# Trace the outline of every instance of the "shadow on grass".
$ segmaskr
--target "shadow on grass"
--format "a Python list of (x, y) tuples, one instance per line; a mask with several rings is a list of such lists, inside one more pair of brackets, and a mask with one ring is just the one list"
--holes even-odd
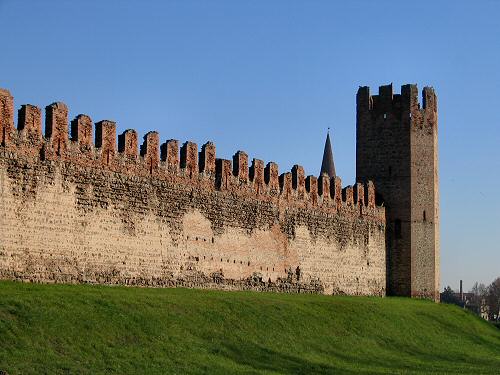
[[(296, 355), (273, 350), (253, 342), (245, 342), (224, 344), (212, 354), (223, 357), (235, 363), (252, 369), (257, 373), (275, 372), (285, 374), (393, 374), (397, 373), (412, 374), (497, 374), (496, 370), (500, 363), (499, 358), (475, 358), (473, 352), (469, 355), (458, 353), (435, 353), (429, 348), (417, 348), (413, 345), (403, 345), (399, 342), (394, 341), (387, 343), (390, 347), (395, 346), (399, 347), (400, 356), (385, 355), (382, 347), (380, 352), (369, 355), (354, 352), (347, 348), (329, 348), (319, 352), (313, 350)], [(318, 360), (310, 360), (311, 356), (315, 356)]]
[(308, 360), (303, 356), (296, 356), (283, 353), (263, 347), (253, 343), (246, 343), (242, 345), (225, 345), (216, 355), (223, 356), (233, 362), (252, 369), (257, 373), (271, 372), (285, 374), (344, 374), (348, 375), (355, 374), (375, 374), (374, 370), (368, 371), (364, 371), (360, 369), (352, 370), (341, 365), (329, 364), (315, 362)]

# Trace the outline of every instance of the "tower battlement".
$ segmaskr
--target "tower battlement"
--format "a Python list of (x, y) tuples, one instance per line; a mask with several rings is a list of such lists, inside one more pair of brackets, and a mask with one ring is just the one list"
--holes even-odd
[(437, 99), (433, 87), (424, 87), (422, 91), (422, 102), (419, 101), (419, 95), (417, 86), (413, 84), (401, 85), (401, 94), (394, 94), (393, 89), (393, 84), (378, 87), (378, 95), (371, 95), (369, 86), (363, 86), (358, 89), (357, 96), (357, 112), (369, 112), (374, 117), (391, 115), (399, 118), (404, 115), (408, 115), (418, 111), (423, 114), (437, 112)]

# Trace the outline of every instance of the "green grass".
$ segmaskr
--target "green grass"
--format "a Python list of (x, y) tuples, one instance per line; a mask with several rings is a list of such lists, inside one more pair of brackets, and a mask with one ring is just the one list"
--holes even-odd
[(500, 329), (454, 306), (401, 298), (376, 298), (209, 291), (182, 289), (146, 289), (96, 286), (44, 285), (0, 282), (0, 370), (5, 370), (10, 374), (196, 374), (202, 373), (239, 374), (288, 374), (292, 373), (387, 374), (401, 373), (416, 374), (498, 374), (500, 370)]

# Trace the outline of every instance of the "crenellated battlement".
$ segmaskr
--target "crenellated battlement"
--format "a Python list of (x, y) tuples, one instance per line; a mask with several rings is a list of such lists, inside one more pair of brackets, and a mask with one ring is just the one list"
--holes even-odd
[(216, 158), (216, 147), (211, 141), (203, 144), (200, 151), (196, 143), (188, 141), (179, 146), (179, 141), (171, 139), (161, 144), (159, 133), (155, 131), (148, 132), (139, 146), (138, 133), (130, 128), (117, 136), (117, 126), (114, 121), (104, 120), (94, 123), (88, 115), (80, 114), (68, 123), (68, 107), (62, 102), (53, 103), (45, 108), (45, 134), (42, 134), (42, 114), (40, 108), (32, 105), (22, 105), (18, 113), (18, 125), (16, 130), (13, 123), (14, 100), (7, 90), (0, 90), (0, 129), (2, 136), (1, 147), (19, 156), (34, 159), (70, 163), (90, 168), (98, 168), (128, 175), (147, 178), (152, 177), (162, 180), (187, 184), (196, 187), (230, 192), (238, 196), (251, 197), (266, 201), (273, 200), (297, 207), (315, 207), (328, 212), (344, 211), (359, 215), (369, 215), (381, 219), (384, 215), (384, 208), (375, 207), (375, 191), (372, 182), (341, 188), (341, 180), (338, 176), (331, 179), (326, 175), (306, 177), (304, 167), (295, 164), (291, 171), (279, 174), (277, 163), (253, 159), (250, 166), (248, 154), (240, 150), (233, 155), (232, 160)]
[(437, 99), (433, 87), (424, 87), (422, 91), (422, 105), (419, 101), (419, 95), (417, 86), (413, 84), (402, 85), (400, 94), (393, 93), (393, 84), (379, 86), (378, 95), (371, 95), (369, 86), (363, 86), (358, 89), (357, 98), (357, 109), (358, 115), (369, 112), (373, 118), (377, 118), (388, 119), (390, 115), (398, 119), (404, 117), (411, 118), (415, 116), (431, 115), (437, 113)]

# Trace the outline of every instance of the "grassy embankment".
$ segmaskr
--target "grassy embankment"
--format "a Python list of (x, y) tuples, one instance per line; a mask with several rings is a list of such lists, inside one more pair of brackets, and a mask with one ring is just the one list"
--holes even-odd
[(292, 295), (245, 292), (226, 292), (180, 289), (146, 289), (96, 286), (41, 285), (0, 282), (0, 370), (5, 370), (10, 374), (93, 374), (246, 373), (288, 374), (293, 373), (387, 374), (400, 373), (419, 374), (500, 373), (500, 329), (454, 306), (401, 298), (336, 297), (311, 295)]

